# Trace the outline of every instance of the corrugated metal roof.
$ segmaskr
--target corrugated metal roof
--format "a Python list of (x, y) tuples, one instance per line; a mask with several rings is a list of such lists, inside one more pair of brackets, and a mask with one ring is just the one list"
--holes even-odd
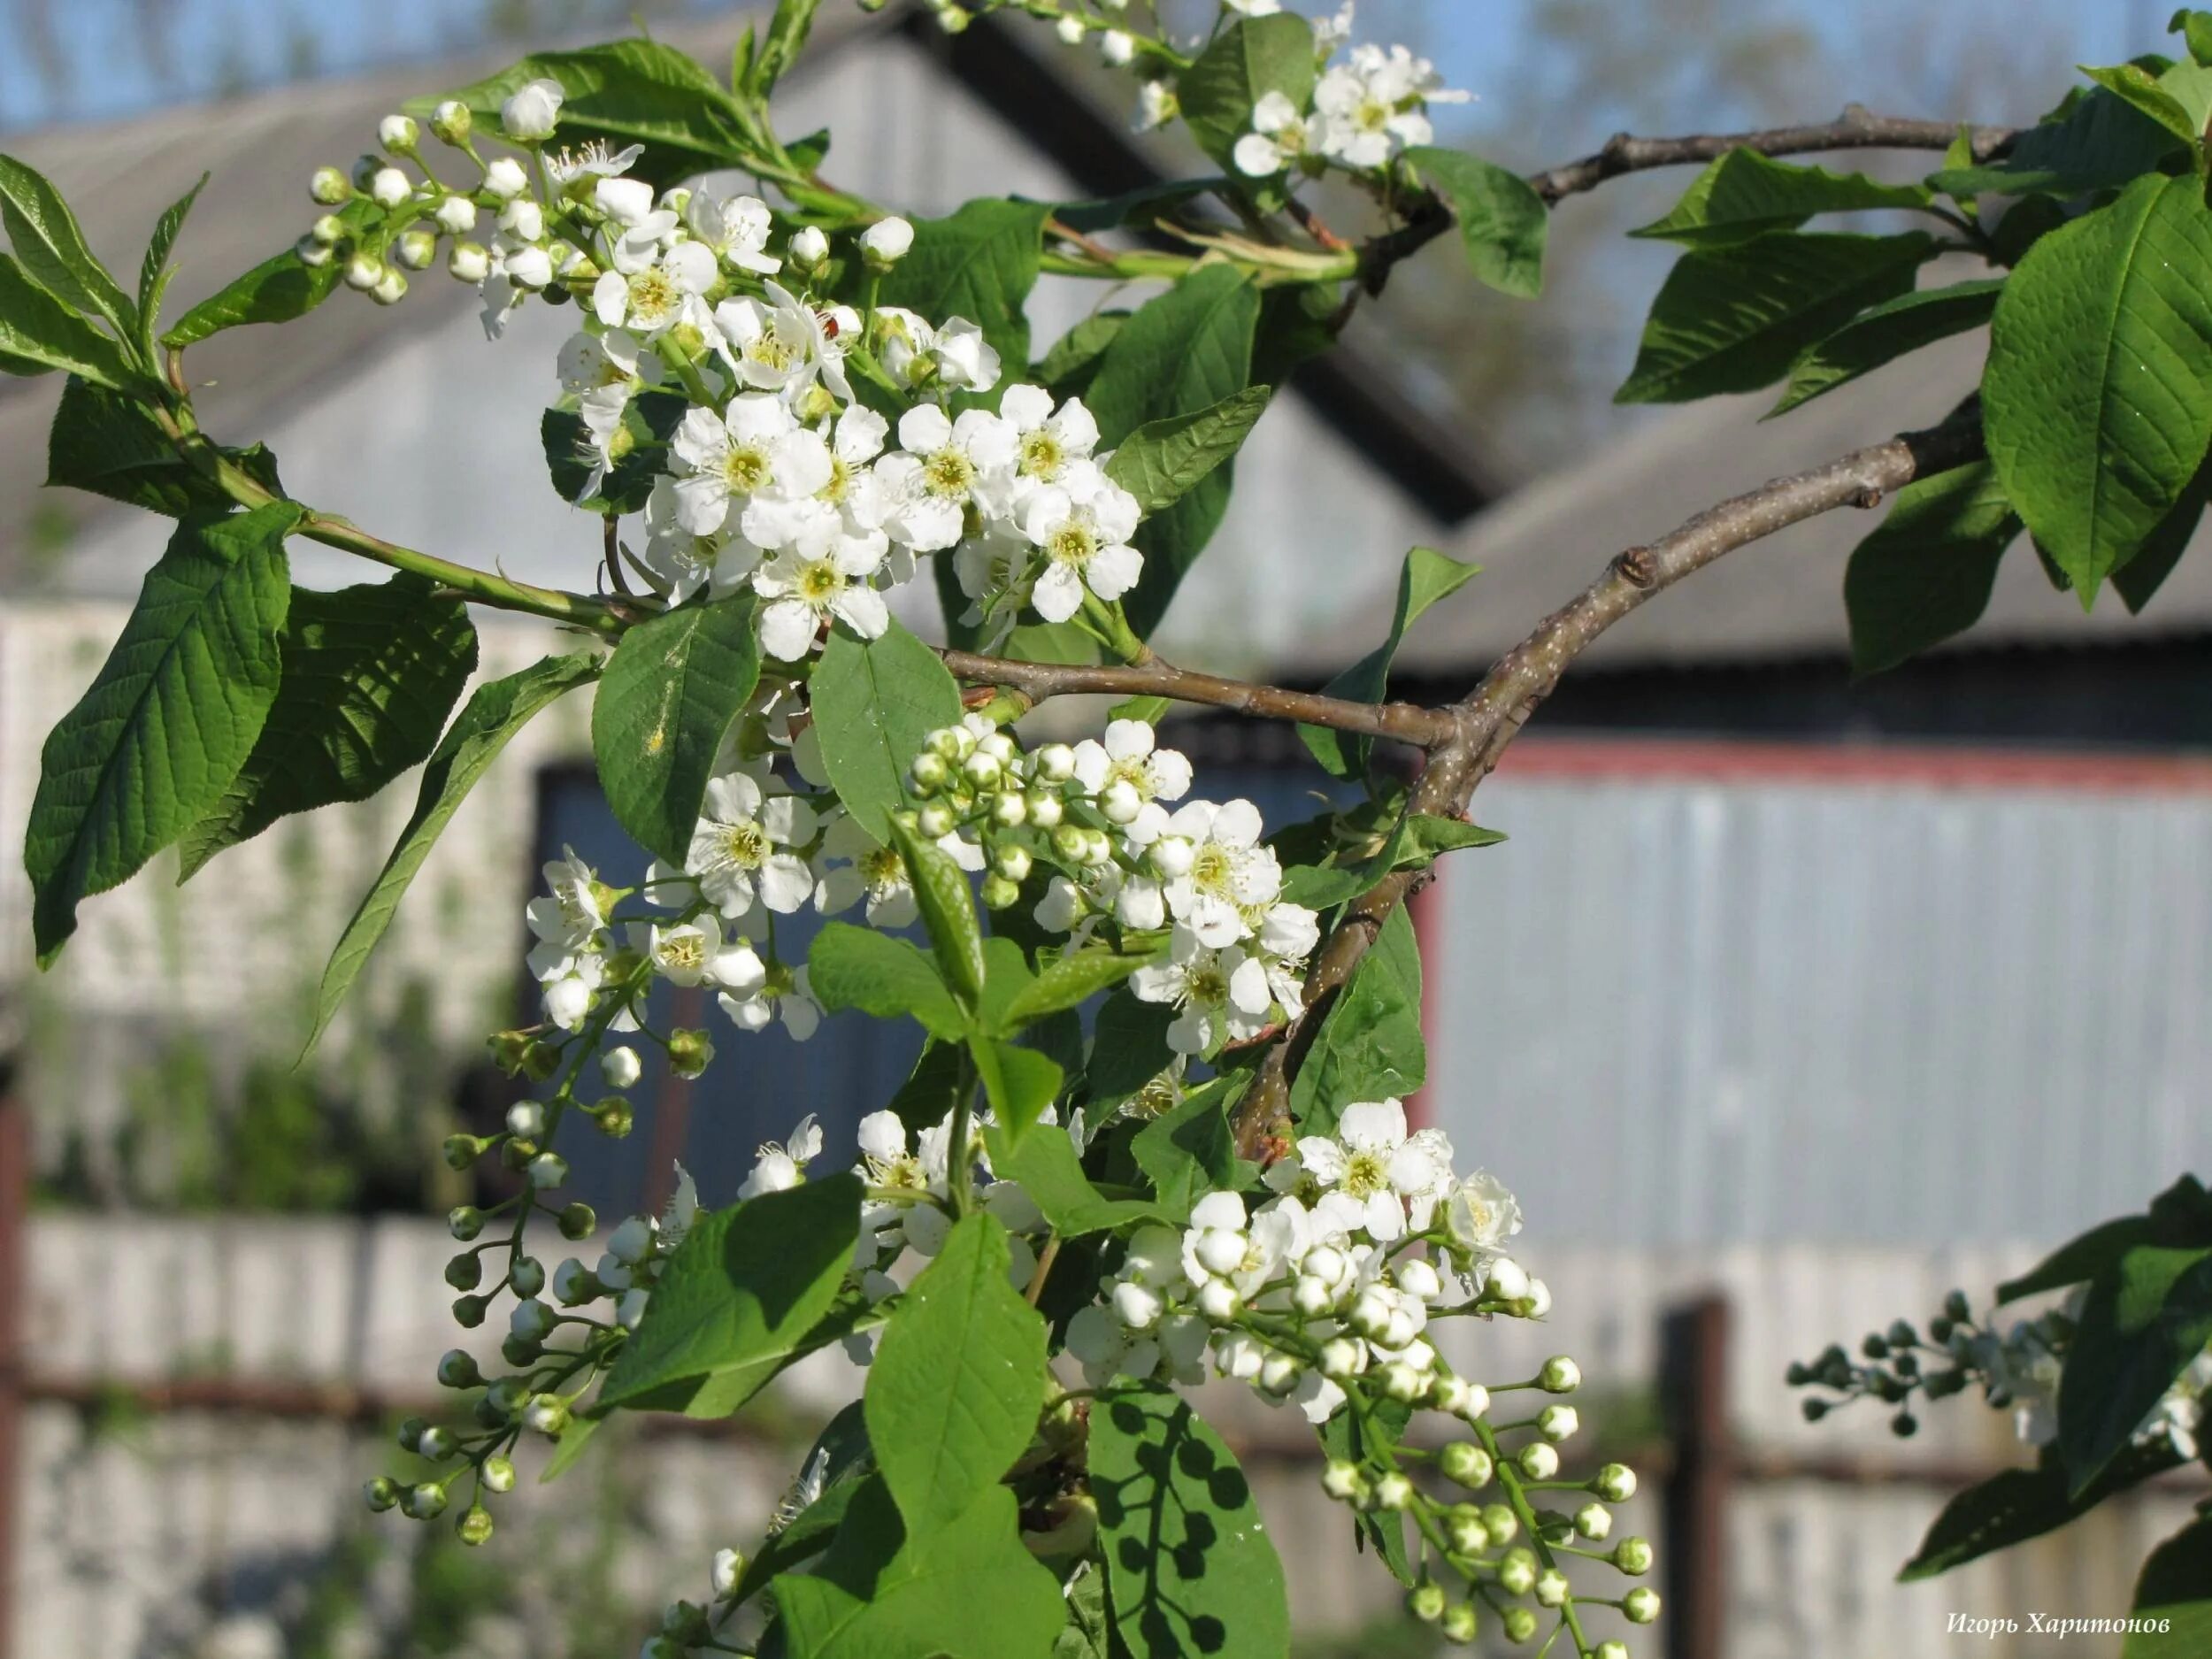
[(1698, 1243), (1796, 1238), (1897, 1241), (2055, 1238), (2142, 1203), (2181, 1170), (2212, 1161), (2212, 1029), (2202, 1017), (2212, 986), (2212, 793), (1940, 787), (1924, 780), (1759, 782), (1507, 774), (1485, 788), (1479, 816), (1513, 837), (1506, 845), (1451, 860), (1433, 905), (1431, 1108), (1470, 1161), (1487, 1163), (1558, 1227), (1590, 1242)]

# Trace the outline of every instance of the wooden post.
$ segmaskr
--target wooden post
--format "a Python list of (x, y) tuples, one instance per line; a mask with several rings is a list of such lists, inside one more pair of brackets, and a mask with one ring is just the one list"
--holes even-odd
[(1661, 1561), (1665, 1605), (1662, 1621), (1669, 1659), (1721, 1659), (1725, 1640), (1728, 1583), (1727, 1502), (1735, 1463), (1728, 1421), (1727, 1382), (1730, 1310), (1726, 1299), (1717, 1293), (1677, 1308), (1665, 1316), (1662, 1331), (1662, 1402), (1674, 1453), (1674, 1467), (1665, 1486)]
[(27, 1266), (24, 1235), (30, 1181), (30, 1150), (27, 1115), (14, 1091), (9, 1062), (0, 1057), (0, 1659), (7, 1659), (12, 1649), (17, 1588), (20, 1571), (19, 1517), (23, 1499), (20, 1448), (25, 1387), (21, 1316)]

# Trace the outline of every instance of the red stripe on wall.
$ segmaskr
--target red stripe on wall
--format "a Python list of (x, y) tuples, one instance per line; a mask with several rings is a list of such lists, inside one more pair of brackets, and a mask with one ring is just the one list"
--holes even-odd
[(1965, 789), (2212, 794), (2212, 757), (2159, 755), (1908, 743), (1793, 742), (1667, 738), (1588, 738), (1546, 735), (1524, 737), (1506, 755), (1498, 772), (1507, 777), (1712, 781), (1739, 784), (1855, 784)]

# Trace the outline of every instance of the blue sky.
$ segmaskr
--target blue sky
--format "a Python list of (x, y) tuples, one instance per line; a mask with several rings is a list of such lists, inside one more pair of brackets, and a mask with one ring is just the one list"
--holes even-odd
[[(436, 57), (484, 39), (488, 16), (521, 11), (555, 20), (592, 11), (618, 20), (627, 8), (611, 0), (0, 0), (0, 15), (15, 50), (0, 52), (0, 129), (115, 117), (165, 102), (188, 101), (310, 72), (335, 74), (380, 64)], [(1921, 0), (1863, 0), (1841, 7), (1809, 0), (1739, 0), (1738, 13), (1810, 31), (1833, 63), (1851, 67), (1847, 95), (1879, 105), (1895, 102), (1889, 81), (1923, 77), (1929, 56), (1987, 58), (1993, 48), (2045, 85), (2055, 58), (2109, 60), (2157, 43), (2171, 0), (1949, 0), (1939, 12)], [(1554, 0), (1364, 0), (1361, 34), (1416, 40), (1475, 91), (1510, 87), (1538, 48), (1531, 19)], [(1663, 26), (1686, 0), (1610, 0), (1618, 15), (1633, 15), (1647, 30)], [(726, 9), (706, 0), (665, 0), (649, 11)], [(1605, 110), (1592, 110), (1591, 131), (1608, 131)], [(2027, 111), (1988, 111), (2016, 119)]]

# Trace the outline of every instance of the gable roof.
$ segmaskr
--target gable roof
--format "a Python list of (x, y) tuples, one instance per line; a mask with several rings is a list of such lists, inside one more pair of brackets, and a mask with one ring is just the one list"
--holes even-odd
[[(459, 86), (497, 69), (512, 53), (476, 52), (462, 58), (287, 87), (218, 105), (177, 107), (118, 122), (53, 128), (11, 137), (6, 147), (50, 176), (78, 211), (89, 241), (118, 271), (129, 269), (154, 220), (202, 175), (211, 175), (185, 228), (169, 310), (176, 315), (254, 260), (285, 246), (306, 219), (303, 179), (316, 164), (345, 161), (360, 150), (380, 117), (426, 87)], [(1068, 72), (1081, 62), (1072, 52), (1033, 54), (1011, 28), (983, 19), (959, 37), (947, 37), (916, 7), (871, 17), (849, 8), (826, 9), (789, 81), (798, 84), (856, 41), (891, 37), (923, 51), (1087, 189), (1104, 196), (1168, 176), (1167, 150), (1143, 145)], [(250, 440), (298, 403), (321, 396), (371, 352), (389, 349), (396, 330), (431, 330), (476, 303), (459, 284), (421, 282), (396, 316), (380, 307), (330, 303), (298, 325), (227, 330), (195, 349), (189, 360), (205, 425), (217, 437)], [(1304, 368), (1292, 386), (1330, 426), (1436, 518), (1455, 523), (1493, 497), (1494, 481), (1396, 391), (1384, 368), (1348, 349)], [(76, 532), (101, 515), (130, 511), (73, 491), (42, 493), (47, 433), (61, 380), (51, 375), (32, 380), (0, 376), (0, 591), (35, 580), (41, 515), (58, 514)], [(741, 21), (735, 12), (657, 29), (657, 36), (712, 62), (726, 52)]]

